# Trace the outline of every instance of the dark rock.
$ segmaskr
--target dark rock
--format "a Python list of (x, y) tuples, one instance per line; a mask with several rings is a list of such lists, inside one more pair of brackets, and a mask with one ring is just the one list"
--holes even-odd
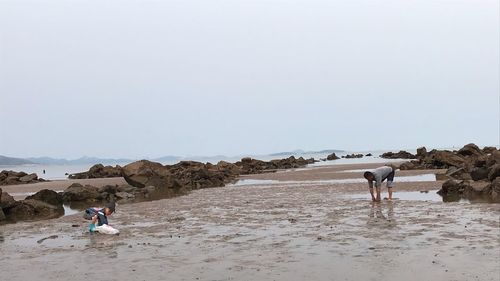
[(371, 153), (369, 153), (365, 155), (366, 157), (373, 156)]
[(444, 150), (446, 151), (434, 151), (429, 155), (430, 157), (429, 162), (436, 168), (448, 168), (452, 166), (457, 167), (462, 167), (462, 166), (465, 162), (465, 160), (461, 157), (457, 155), (456, 155), (452, 152), (448, 151)]
[(15, 201), (13, 197), (6, 192), (2, 192), (2, 196), (0, 198), (0, 209), (5, 209), (13, 207), (16, 201)]
[(352, 154), (343, 156), (341, 157), (347, 159), (362, 158), (363, 156), (363, 154)]
[(23, 172), (18, 172), (4, 170), (0, 172), (0, 185), (14, 185), (18, 184), (35, 183), (41, 181), (35, 173), (28, 175), (27, 173)]
[(424, 158), (428, 155), (426, 147), (421, 147), (417, 149), (416, 157), (419, 159), (423, 159)]
[(489, 168), (488, 179), (491, 181), (495, 180), (498, 177), (500, 177), (500, 164), (495, 164)]
[(75, 183), (71, 185), (63, 192), (62, 197), (64, 202), (75, 201), (84, 201), (95, 202), (98, 198), (100, 194), (97, 187), (91, 186), (90, 185), (82, 186), (81, 184)]
[(27, 175), (19, 178), (19, 181), (25, 183), (27, 183), (38, 180), (38, 178), (37, 174), (33, 173), (28, 175)]
[(122, 175), (122, 169), (118, 164), (114, 167), (110, 166), (105, 166), (101, 164), (96, 164), (89, 169), (89, 171), (80, 173), (70, 174), (68, 177), (71, 179), (85, 179), (100, 178), (121, 177)]
[(405, 162), (400, 165), (400, 170), (412, 170), (416, 169), (416, 164), (418, 164), (418, 162), (411, 161), (409, 162)]
[(446, 175), (447, 176), (451, 178), (461, 180), (470, 180), (472, 179), (469, 173), (466, 172), (464, 168), (451, 167), (447, 170)]
[(30, 200), (31, 199), (40, 201), (56, 206), (62, 205), (63, 203), (63, 199), (62, 195), (52, 190), (44, 189), (32, 195), (27, 197), (26, 196), (26, 200)]
[(473, 156), (471, 155), (479, 156), (484, 155), (483, 151), (476, 145), (472, 143), (466, 145), (457, 152), (459, 155), (464, 156)]
[(8, 209), (4, 209), (6, 216), (8, 220), (16, 221), (25, 220), (36, 220), (54, 218), (64, 215), (64, 209), (62, 205), (58, 206), (54, 206), (37, 200), (23, 200), (21, 201), (16, 201), (13, 207)]
[(340, 159), (335, 153), (331, 153), (333, 154), (328, 155), (326, 159), (329, 161)]
[(470, 174), (472, 180), (476, 181), (488, 179), (488, 177), (489, 169), (485, 167), (481, 167), (477, 168), (478, 167), (474, 168), (473, 168)]
[(464, 192), (465, 187), (464, 183), (459, 181), (453, 180), (448, 180), (443, 183), (442, 188), (437, 193), (443, 196), (453, 194), (460, 194)]
[(169, 169), (165, 168), (162, 164), (146, 160), (140, 160), (127, 165), (122, 168), (122, 173), (124, 178), (127, 182), (129, 184), (136, 187), (142, 188), (149, 185), (160, 187), (168, 188), (174, 186), (174, 179), (172, 174)]
[(494, 180), (493, 180), (490, 186), (490, 190), (489, 191), (491, 199), (495, 202), (500, 202), (500, 177), (498, 177)]
[(498, 150), (496, 150), (487, 156), (487, 157), (485, 166), (490, 167), (496, 164), (500, 164), (500, 151)]
[(417, 158), (416, 156), (406, 151), (402, 151), (402, 150), (396, 153), (390, 152), (383, 153), (380, 157), (386, 159), (413, 159)]
[(490, 154), (494, 152), (495, 151), (497, 151), (497, 148), (495, 147), (486, 146), (488, 147), (484, 147), (482, 151), (484, 152), (482, 153), (489, 154)]

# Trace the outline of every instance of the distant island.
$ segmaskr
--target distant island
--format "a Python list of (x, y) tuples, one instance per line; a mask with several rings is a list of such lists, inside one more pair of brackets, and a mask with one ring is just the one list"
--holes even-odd
[(0, 155), (0, 165), (18, 165), (31, 164), (35, 164), (35, 163), (31, 161), (26, 159), (9, 157)]
[[(91, 165), (99, 163), (105, 164), (131, 163), (140, 159), (132, 159), (120, 158), (116, 159), (110, 158), (102, 158), (85, 156), (77, 159), (70, 160), (61, 158), (43, 157), (35, 157), (21, 158), (9, 157), (0, 155), (0, 166), (37, 164), (50, 165), (70, 165), (91, 164)], [(209, 156), (194, 156), (186, 157), (170, 155), (151, 159), (148, 160), (158, 162), (173, 162), (185, 160), (196, 159), (200, 161), (211, 159), (230, 159), (235, 157), (228, 157), (223, 155)], [(298, 150), (268, 154), (268, 156), (279, 157), (285, 157), (295, 155), (295, 156), (309, 154), (321, 154), (342, 153), (346, 151), (333, 149), (317, 151), (306, 151), (299, 149)]]

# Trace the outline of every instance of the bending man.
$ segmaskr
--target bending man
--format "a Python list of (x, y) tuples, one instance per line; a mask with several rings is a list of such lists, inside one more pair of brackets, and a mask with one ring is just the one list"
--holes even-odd
[[(395, 168), (388, 166), (384, 166), (368, 171), (364, 172), (364, 176), (368, 181), (370, 193), (373, 201), (381, 201), (380, 189), (383, 181), (387, 179), (388, 197), (389, 200), (392, 200), (392, 192), (393, 182), (395, 174)], [(374, 196), (373, 183), (375, 180), (376, 196)]]

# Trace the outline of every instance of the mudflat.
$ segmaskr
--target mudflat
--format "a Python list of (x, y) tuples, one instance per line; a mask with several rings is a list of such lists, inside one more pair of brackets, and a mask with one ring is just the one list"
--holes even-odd
[[(51, 220), (0, 225), (0, 271), (4, 280), (454, 280), (500, 280), (500, 204), (496, 204), (403, 199), (372, 203), (365, 182), (333, 181), (360, 178), (362, 170), (378, 166), (372, 164), (317, 167), (243, 177), (254, 181), (247, 185), (237, 185), (192, 191), (189, 195), (168, 199), (117, 206), (117, 212), (109, 218), (111, 225), (121, 230), (119, 237), (87, 233), (87, 223), (77, 214)], [(436, 181), (400, 182), (397, 177), (394, 198), (406, 191), (436, 191), (442, 184)], [(437, 171), (402, 171), (395, 176), (412, 176), (433, 173)]]

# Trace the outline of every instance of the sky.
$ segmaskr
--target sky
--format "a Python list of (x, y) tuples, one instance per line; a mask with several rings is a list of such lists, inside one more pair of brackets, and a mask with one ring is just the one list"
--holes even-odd
[(410, 149), (425, 145), (429, 148), (460, 146), (472, 142), (481, 145), (500, 145), (499, 0), (493, 0), (282, 0), (202, 0), (156, 1), (0, 0), (0, 154), (17, 157), (44, 156), (75, 158), (82, 156), (142, 158), (169, 155), (224, 155), (261, 154), (300, 149), (308, 150), (341, 149), (353, 151)]

